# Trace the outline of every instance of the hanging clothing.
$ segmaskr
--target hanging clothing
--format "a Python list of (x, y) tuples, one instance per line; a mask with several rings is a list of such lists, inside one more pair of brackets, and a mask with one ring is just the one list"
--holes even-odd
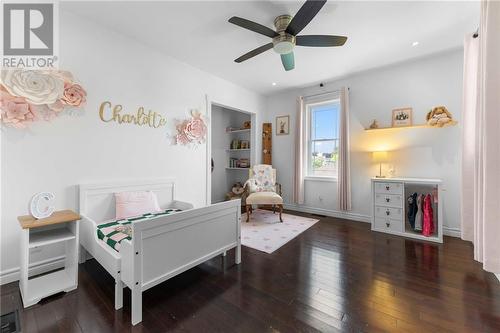
[(423, 209), (423, 198), (424, 196), (420, 194), (420, 195), (417, 196), (416, 205), (416, 209), (417, 211), (415, 217), (415, 226), (414, 230), (418, 231), (422, 231), (422, 223), (423, 213), (422, 215)]
[(417, 193), (413, 193), (415, 194), (410, 195), (407, 200), (408, 202), (408, 210), (407, 214), (408, 220), (412, 229), (415, 229), (415, 218), (417, 211), (417, 206), (416, 202), (417, 198)]
[(423, 210), (423, 229), (422, 234), (427, 237), (432, 235), (435, 231), (433, 218), (432, 197), (430, 194), (427, 194), (424, 199)]

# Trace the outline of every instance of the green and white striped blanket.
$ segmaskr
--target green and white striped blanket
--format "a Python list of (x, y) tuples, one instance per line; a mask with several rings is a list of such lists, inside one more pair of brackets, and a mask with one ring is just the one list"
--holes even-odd
[(159, 216), (169, 215), (169, 214), (180, 211), (179, 209), (168, 209), (162, 212), (144, 214), (140, 216), (133, 217), (106, 222), (97, 226), (97, 235), (99, 239), (103, 241), (112, 248), (118, 252), (119, 252), (120, 248), (120, 242), (125, 239), (132, 240), (132, 232), (131, 223), (135, 221), (140, 221), (152, 219)]

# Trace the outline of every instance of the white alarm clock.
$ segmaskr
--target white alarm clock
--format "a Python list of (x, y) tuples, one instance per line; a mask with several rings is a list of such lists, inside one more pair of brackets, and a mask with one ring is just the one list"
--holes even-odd
[(29, 205), (29, 209), (30, 213), (34, 218), (39, 219), (48, 217), (55, 211), (55, 207), (50, 205), (50, 201), (54, 199), (55, 195), (49, 192), (41, 192), (34, 195), (31, 200)]

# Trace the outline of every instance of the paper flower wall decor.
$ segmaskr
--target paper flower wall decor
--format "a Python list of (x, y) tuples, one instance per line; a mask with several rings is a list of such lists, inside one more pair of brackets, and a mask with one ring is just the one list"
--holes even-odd
[(27, 128), (33, 121), (49, 121), (60, 115), (63, 110), (70, 108), (80, 108), (84, 106), (86, 101), (86, 91), (74, 79), (71, 73), (67, 71), (53, 70), (24, 70), (1, 70), (0, 75), (0, 113), (2, 123), (8, 126), (19, 128)]
[(175, 142), (180, 145), (201, 144), (205, 142), (207, 133), (207, 127), (204, 119), (200, 112), (196, 110), (191, 110), (191, 118), (182, 121), (178, 121), (176, 127), (177, 133), (175, 137)]

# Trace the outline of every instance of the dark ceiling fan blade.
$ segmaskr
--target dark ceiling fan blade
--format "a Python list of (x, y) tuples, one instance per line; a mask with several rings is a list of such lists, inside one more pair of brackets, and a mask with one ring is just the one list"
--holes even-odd
[(272, 38), (278, 36), (279, 34), (273, 30), (267, 27), (252, 21), (247, 20), (239, 17), (233, 16), (228, 21), (243, 28), (250, 30), (269, 37)]
[(286, 32), (295, 36), (306, 27), (309, 22), (314, 18), (324, 5), (326, 2), (326, 0), (307, 0), (304, 4), (299, 10), (293, 18), (287, 27)]
[(344, 45), (348, 38), (344, 36), (324, 35), (303, 35), (296, 37), (296, 45), (300, 46), (319, 47), (327, 47), (340, 46)]
[(240, 63), (253, 57), (264, 52), (273, 48), (273, 43), (268, 43), (249, 52), (243, 55), (236, 59), (235, 58), (235, 62)]
[(286, 71), (290, 71), (290, 70), (294, 69), (294, 53), (292, 52), (290, 53), (281, 55), (281, 60), (284, 67)]

